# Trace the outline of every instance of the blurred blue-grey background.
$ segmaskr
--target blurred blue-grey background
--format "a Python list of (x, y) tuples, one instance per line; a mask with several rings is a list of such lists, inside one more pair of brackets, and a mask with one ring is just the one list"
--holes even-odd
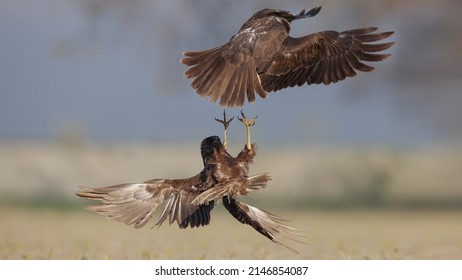
[[(418, 179), (420, 174), (451, 180), (448, 197), (461, 199), (458, 171), (462, 134), (461, 53), (462, 49), (461, 16), (462, 2), (455, 0), (433, 1), (352, 0), (344, 1), (274, 1), (268, 0), (250, 1), (174, 0), (168, 1), (124, 0), (1, 0), (0, 5), (0, 131), (2, 174), (1, 189), (14, 193), (19, 189), (54, 192), (63, 188), (70, 194), (76, 184), (106, 184), (157, 177), (193, 175), (200, 167), (198, 148), (201, 139), (212, 134), (222, 135), (222, 127), (212, 119), (221, 116), (223, 108), (199, 98), (183, 75), (186, 67), (179, 62), (183, 51), (207, 49), (225, 43), (255, 11), (268, 7), (294, 11), (322, 6), (321, 12), (315, 17), (294, 22), (291, 34), (297, 36), (324, 30), (344, 30), (375, 25), (382, 31), (396, 31), (387, 41), (395, 41), (396, 45), (388, 51), (393, 55), (388, 60), (372, 64), (377, 70), (328, 86), (316, 85), (285, 89), (243, 107), (248, 116), (259, 115), (252, 139), (260, 145), (261, 169), (269, 169), (275, 176), (275, 186), (287, 183), (278, 176), (282, 156), (272, 156), (271, 152), (289, 156), (285, 165), (295, 162), (297, 172), (281, 171), (280, 177), (292, 179), (309, 194), (317, 193), (311, 188), (323, 189), (324, 178), (313, 179), (319, 172), (309, 169), (307, 161), (312, 160), (318, 169), (326, 170), (318, 162), (347, 151), (355, 159), (358, 151), (376, 152), (387, 157), (387, 164), (399, 171), (402, 166), (393, 161), (396, 154), (410, 157), (418, 164), (422, 163), (412, 152), (429, 160), (429, 169), (441, 167), (442, 173), (433, 174), (410, 163)], [(246, 130), (236, 121), (229, 130), (231, 151), (237, 152), (243, 144)], [(109, 145), (123, 156), (105, 160), (99, 149)], [(400, 180), (386, 172), (384, 184), (403, 188)], [(301, 150), (317, 151), (318, 157), (303, 158)], [(358, 176), (362, 178), (371, 164), (367, 160)], [(238, 115), (239, 109), (229, 109), (228, 115)], [(133, 158), (124, 156), (127, 145)], [(422, 179), (436, 192), (437, 186)], [(334, 176), (327, 168), (326, 179)], [(344, 186), (360, 184), (353, 180)], [(343, 166), (348, 166), (353, 160), (346, 160)], [(445, 171), (456, 177), (449, 179)], [(112, 166), (119, 159), (121, 166)], [(85, 155), (91, 159), (77, 159)], [(151, 151), (140, 152), (143, 147)]]
[(178, 1), (57, 0), (27, 1), (2, 0), (0, 4), (0, 34), (2, 43), (0, 53), (0, 139), (33, 139), (48, 140), (75, 129), (86, 139), (93, 141), (195, 141), (220, 129), (211, 120), (222, 112), (217, 105), (202, 101), (190, 87), (190, 81), (184, 78), (185, 66), (179, 62), (183, 51), (207, 49), (225, 43), (255, 11), (265, 7), (279, 8), (296, 12), (319, 5), (324, 7), (317, 17), (294, 22), (292, 34), (298, 36), (329, 29), (338, 31), (365, 26), (377, 26), (384, 31), (392, 30), (397, 32), (390, 40), (398, 42), (390, 51), (392, 58), (374, 65), (376, 70), (330, 86), (308, 86), (272, 93), (269, 98), (245, 107), (249, 115), (258, 115), (261, 120), (258, 124), (258, 142), (285, 144), (417, 145), (460, 141), (462, 124), (460, 67), (462, 37), (460, 33), (459, 1), (349, 1)]
[[(292, 0), (227, 1), (223, 0), (0, 0), (0, 222), (0, 259), (295, 259), (461, 259), (462, 169), (462, 16), (462, 0), (373, 0), (314, 1)], [(183, 51), (208, 49), (225, 43), (256, 10), (269, 7), (298, 12), (322, 5), (322, 11), (315, 17), (294, 22), (291, 34), (296, 37), (323, 30), (343, 30), (371, 26), (378, 26), (380, 31), (396, 31), (387, 41), (395, 41), (389, 60), (372, 64), (377, 70), (328, 86), (307, 86), (279, 91), (244, 107), (247, 116), (259, 115), (253, 130), (253, 141), (259, 145), (258, 155), (250, 169), (250, 175), (268, 171), (272, 177), (268, 191), (256, 192), (242, 198), (250, 204), (290, 219), (289, 225), (307, 231), (306, 246), (297, 248), (303, 254), (297, 256), (260, 236), (250, 227), (239, 224), (220, 207), (215, 208), (211, 226), (188, 231), (166, 226), (154, 231), (145, 228), (138, 231), (82, 209), (89, 202), (74, 195), (80, 185), (96, 187), (159, 178), (185, 178), (196, 174), (203, 168), (198, 147), (202, 139), (213, 134), (222, 136), (222, 127), (212, 119), (222, 116), (222, 108), (198, 97), (183, 74), (187, 68), (179, 62)], [(244, 146), (246, 129), (235, 120), (229, 128), (229, 150), (234, 156)], [(239, 115), (239, 109), (229, 109), (228, 115)]]

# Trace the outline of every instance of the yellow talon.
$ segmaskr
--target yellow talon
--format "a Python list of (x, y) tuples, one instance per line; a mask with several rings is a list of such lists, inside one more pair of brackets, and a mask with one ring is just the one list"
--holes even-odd
[(256, 120), (257, 116), (251, 119), (247, 119), (242, 110), (241, 112), (242, 118), (238, 117), (239, 121), (240, 121), (246, 126), (247, 130), (247, 141), (246, 145), (247, 149), (251, 150), (251, 140), (250, 131), (250, 127), (254, 125)]

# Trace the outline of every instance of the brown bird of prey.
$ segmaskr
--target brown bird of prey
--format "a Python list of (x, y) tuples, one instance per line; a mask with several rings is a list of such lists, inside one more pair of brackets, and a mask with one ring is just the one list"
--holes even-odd
[(268, 174), (264, 173), (253, 176), (248, 176), (249, 166), (256, 154), (256, 144), (251, 144), (250, 127), (255, 124), (255, 119), (246, 119), (244, 114), (239, 119), (247, 128), (247, 143), (237, 157), (233, 157), (226, 151), (227, 143), (226, 130), (233, 118), (228, 121), (224, 112), (224, 120), (215, 119), (224, 125), (224, 143), (216, 136), (209, 136), (201, 142), (201, 154), (204, 166), (203, 170), (195, 176), (185, 179), (155, 179), (140, 183), (121, 184), (99, 188), (80, 187), (81, 191), (77, 192), (78, 196), (93, 200), (101, 201), (103, 204), (87, 206), (88, 209), (136, 228), (143, 227), (149, 220), (153, 212), (164, 202), (166, 203), (155, 225), (160, 226), (168, 217), (169, 225), (176, 221), (180, 228), (207, 226), (211, 220), (210, 213), (216, 202), (222, 200), (225, 207), (230, 213), (234, 217), (243, 224), (247, 224), (274, 242), (296, 251), (280, 242), (280, 236), (299, 242), (294, 236), (303, 236), (300, 231), (284, 224), (284, 219), (265, 211), (239, 201), (237, 196), (246, 194), (255, 190), (265, 189), (270, 178)]
[(341, 32), (333, 31), (324, 31), (297, 38), (289, 36), (292, 21), (317, 15), (322, 7), (316, 7), (307, 12), (303, 10), (298, 14), (293, 14), (282, 10), (264, 9), (255, 13), (226, 44), (209, 50), (184, 52), (184, 57), (181, 62), (190, 67), (185, 73), (185, 77), (193, 79), (192, 86), (202, 98), (207, 98), (214, 103), (220, 99), (220, 106), (229, 107), (239, 107), (243, 106), (246, 96), (249, 103), (255, 102), (256, 94), (263, 98), (267, 98), (267, 92), (275, 91), (288, 87), (301, 86), (305, 84), (328, 84), (337, 82), (356, 75), (356, 70), (367, 72), (375, 69), (361, 61), (382, 61), (391, 55), (376, 53), (391, 48), (394, 42), (387, 43), (371, 44), (391, 36), (394, 32), (386, 32), (376, 33), (377, 27), (372, 27), (349, 30)]

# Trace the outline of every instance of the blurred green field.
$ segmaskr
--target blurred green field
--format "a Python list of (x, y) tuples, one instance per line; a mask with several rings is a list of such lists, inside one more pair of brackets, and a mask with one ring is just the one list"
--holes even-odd
[[(438, 147), (402, 151), (382, 148), (358, 149), (341, 148), (279, 147), (260, 146), (256, 159), (250, 169), (250, 175), (268, 171), (273, 178), (267, 191), (253, 195), (258, 201), (276, 199), (278, 203), (285, 203), (292, 207), (297, 204), (303, 207), (345, 206), (386, 207), (405, 207), (412, 206), (455, 208), (462, 208), (462, 147)], [(118, 144), (92, 145), (72, 145), (66, 142), (46, 143), (27, 143), (0, 142), (0, 195), (3, 200), (11, 198), (15, 201), (34, 200), (52, 197), (62, 201), (83, 202), (75, 196), (76, 186), (81, 185), (97, 187), (119, 183), (138, 182), (156, 178), (185, 178), (197, 174), (202, 167), (198, 143), (137, 145)], [(236, 155), (242, 146), (233, 144), (230, 148), (230, 154)]]
[(182, 230), (175, 225), (151, 229), (147, 227), (142, 229), (136, 229), (105, 218), (95, 213), (77, 210), (41, 208), (1, 207), (0, 212), (0, 220), (2, 224), (0, 232), (0, 259), (209, 259), (462, 259), (462, 211), (368, 211), (364, 210), (326, 211), (277, 211), (278, 214), (291, 219), (290, 225), (306, 230), (307, 236), (304, 240), (306, 245), (288, 242), (299, 250), (301, 254), (296, 254), (266, 239), (248, 226), (242, 225), (221, 209), (213, 213), (211, 225), (205, 228)]
[[(462, 149), (446, 148), (419, 149), (402, 151), (377, 148), (371, 149), (330, 149), (261, 147), (249, 174), (268, 171), (273, 178), (268, 190), (252, 194), (245, 199), (247, 203), (290, 219), (289, 225), (307, 231), (306, 245), (287, 242), (300, 251), (299, 255), (271, 242), (248, 226), (239, 223), (219, 206), (214, 210), (210, 226), (198, 229), (181, 230), (175, 225), (150, 230), (149, 226), (138, 230), (83, 210), (85, 201), (74, 196), (78, 185), (102, 186), (126, 182), (135, 182), (155, 178), (181, 178), (196, 174), (202, 166), (197, 145), (71, 145), (64, 143), (22, 143), (2, 142), (0, 149), (0, 259), (462, 259), (462, 171)], [(239, 148), (232, 145), (230, 153), (235, 155)]]

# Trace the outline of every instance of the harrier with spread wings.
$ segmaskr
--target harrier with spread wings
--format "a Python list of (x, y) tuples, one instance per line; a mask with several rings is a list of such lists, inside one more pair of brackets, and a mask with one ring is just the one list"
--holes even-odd
[(390, 37), (394, 32), (386, 32), (376, 33), (377, 27), (372, 27), (349, 30), (341, 32), (333, 31), (324, 31), (297, 38), (289, 36), (292, 20), (316, 16), (322, 7), (316, 7), (307, 12), (303, 10), (297, 15), (282, 10), (266, 9), (256, 12), (225, 45), (202, 51), (186, 51), (181, 62), (190, 67), (185, 73), (185, 77), (193, 79), (192, 86), (202, 98), (208, 98), (212, 102), (220, 101), (220, 106), (229, 107), (242, 107), (246, 99), (251, 103), (255, 101), (257, 95), (263, 98), (267, 98), (267, 93), (289, 87), (300, 86), (307, 84), (328, 84), (337, 82), (356, 75), (356, 71), (370, 72), (375, 68), (362, 62), (382, 61), (390, 56), (389, 54), (376, 53), (393, 47), (394, 42), (371, 44)]
[(251, 144), (250, 127), (255, 124), (255, 119), (246, 119), (244, 114), (239, 119), (247, 128), (247, 143), (237, 157), (233, 157), (227, 153), (227, 128), (232, 120), (226, 120), (226, 113), (223, 120), (215, 119), (224, 125), (224, 138), (223, 145), (219, 137), (213, 136), (204, 139), (201, 144), (201, 151), (204, 167), (200, 173), (193, 177), (185, 179), (155, 179), (140, 183), (121, 184), (107, 187), (97, 188), (81, 187), (77, 195), (81, 197), (102, 202), (102, 204), (87, 206), (89, 210), (95, 211), (105, 216), (138, 228), (143, 227), (149, 220), (154, 211), (162, 204), (166, 202), (162, 212), (155, 225), (160, 226), (166, 219), (171, 224), (176, 221), (180, 228), (207, 226), (211, 220), (210, 214), (216, 202), (222, 200), (225, 207), (230, 213), (234, 217), (242, 223), (247, 224), (274, 242), (282, 245), (294, 251), (295, 250), (281, 243), (278, 238), (282, 237), (299, 242), (293, 237), (302, 236), (300, 231), (284, 224), (285, 220), (275, 215), (244, 203), (238, 200), (237, 195), (245, 195), (251, 191), (264, 189), (271, 178), (267, 173), (260, 174), (253, 176), (248, 176), (249, 166), (256, 154), (256, 144)]

